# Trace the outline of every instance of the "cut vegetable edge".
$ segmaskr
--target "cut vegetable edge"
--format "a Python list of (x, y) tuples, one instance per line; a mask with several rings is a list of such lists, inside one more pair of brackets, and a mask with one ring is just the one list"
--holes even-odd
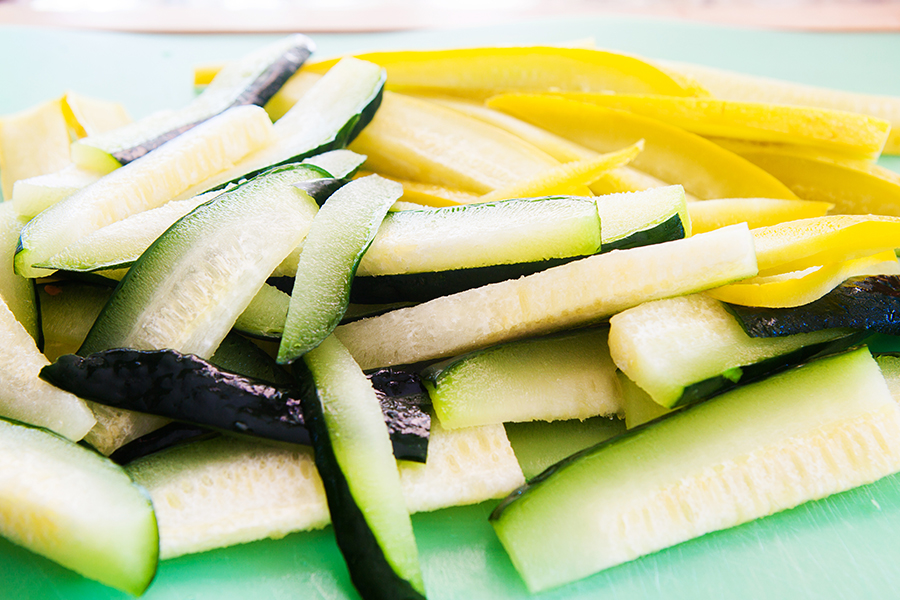
[[(492, 515), (493, 526), (531, 592), (548, 589), (711, 531), (720, 530), (880, 479), (900, 469), (900, 411), (868, 350), (862, 349), (811, 364), (685, 410), (563, 461), (509, 497)], [(636, 451), (652, 458), (636, 469), (631, 458)], [(555, 517), (552, 533), (540, 525), (550, 513)]]
[(157, 524), (150, 500), (120, 467), (91, 451), (46, 431), (0, 419), (0, 461), (5, 465), (0, 476), (0, 532), (15, 542), (89, 578), (138, 596), (148, 587), (156, 572), (159, 553), (159, 541)]

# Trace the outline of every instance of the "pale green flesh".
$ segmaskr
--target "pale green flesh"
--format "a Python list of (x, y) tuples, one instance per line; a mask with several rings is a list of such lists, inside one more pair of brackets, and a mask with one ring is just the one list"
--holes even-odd
[(601, 247), (601, 225), (596, 206), (591, 200), (571, 197), (537, 199), (515, 200), (423, 210), (393, 212), (386, 217), (359, 266), (358, 275), (383, 275), (464, 269), (500, 264), (537, 262), (549, 259), (595, 254)]
[(40, 340), (40, 327), (34, 289), (32, 282), (14, 272), (13, 263), (17, 241), (24, 223), (17, 215), (11, 202), (0, 203), (0, 296), (19, 321), (25, 328), (34, 340)]
[(91, 170), (82, 169), (73, 164), (59, 171), (18, 181), (14, 184), (13, 193), (10, 203), (15, 209), (18, 214), (29, 219), (74, 193), (99, 179), (104, 173)]
[(208, 358), (276, 266), (299, 242), (318, 207), (310, 197), (293, 186), (294, 182), (319, 177), (319, 173), (305, 167), (281, 168), (255, 179), (200, 206), (174, 225), (150, 247), (132, 268), (98, 319), (81, 349), (84, 354), (114, 347), (131, 347), (141, 349), (170, 348)]
[(336, 333), (364, 369), (411, 363), (458, 354), (504, 341), (560, 330), (598, 321), (644, 302), (703, 290), (755, 275), (757, 269), (751, 234), (744, 224), (680, 240), (603, 254), (578, 260), (525, 277), (469, 290), (338, 327)]
[(159, 541), (156, 521), (150, 501), (121, 468), (93, 452), (45, 431), (0, 420), (0, 534), (23, 546), (87, 577), (135, 595), (142, 594), (155, 574), (159, 551)]
[(504, 344), (462, 357), (440, 370), (422, 373), (436, 413), (444, 427), (454, 428), (497, 423), (542, 420), (583, 419), (599, 415), (610, 416), (621, 412), (622, 404), (615, 373), (616, 369), (608, 353), (606, 328)]
[(399, 474), (379, 402), (369, 381), (343, 346), (334, 336), (329, 336), (315, 349), (305, 355), (304, 359), (314, 379), (328, 431), (329, 442), (352, 496), (394, 572), (424, 595), (425, 591), (415, 540), (409, 515), (403, 499)]
[(492, 523), (515, 566), (533, 592), (553, 587), (711, 531), (726, 528), (881, 478), (900, 469), (900, 410), (866, 348), (812, 363), (682, 411), (658, 423), (599, 447), (568, 463), (507, 505)]
[(672, 410), (653, 401), (649, 394), (632, 381), (622, 372), (618, 370), (617, 374), (622, 392), (626, 428), (631, 429), (669, 413)]
[(81, 345), (112, 293), (112, 287), (74, 282), (70, 281), (57, 284), (48, 284), (37, 288), (41, 309), (41, 321), (45, 343), (43, 352), (49, 361), (55, 361), (60, 355), (75, 353)]
[[(136, 147), (178, 128), (208, 119), (234, 105), (247, 86), (254, 82), (270, 65), (292, 47), (311, 42), (300, 34), (284, 38), (224, 67), (214, 79), (195, 100), (183, 108), (155, 113), (138, 121), (105, 133), (84, 138), (74, 143), (73, 159), (81, 157), (85, 167), (89, 167), (97, 158), (91, 158), (92, 153), (100, 152), (108, 155), (121, 150)], [(76, 150), (85, 146), (83, 155)]]
[(846, 334), (847, 330), (828, 330), (775, 338), (751, 338), (744, 332), (739, 323), (719, 301), (700, 294), (646, 303), (613, 316), (610, 320), (610, 351), (616, 364), (631, 380), (648, 393), (655, 402), (665, 407), (674, 406), (681, 397), (685, 387), (719, 375), (730, 369), (760, 362), (765, 359), (783, 355), (808, 345), (834, 339)]
[(333, 194), (318, 212), (303, 243), (278, 358), (279, 363), (289, 363), (316, 346), (337, 326), (348, 306), (350, 285), (360, 259), (374, 237), (378, 227), (392, 204), (402, 195), (402, 185), (376, 176), (369, 176), (349, 183)]
[(691, 235), (690, 219), (688, 214), (684, 191), (681, 186), (676, 185), (652, 189), (639, 192), (630, 192), (602, 195), (595, 198), (598, 208), (602, 230), (602, 242), (606, 244), (625, 238), (633, 234), (664, 222), (674, 215), (679, 215), (684, 226), (686, 238)]

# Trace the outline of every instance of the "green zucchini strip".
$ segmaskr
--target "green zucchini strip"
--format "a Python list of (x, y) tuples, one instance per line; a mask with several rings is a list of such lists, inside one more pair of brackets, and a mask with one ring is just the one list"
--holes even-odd
[(372, 242), (378, 228), (391, 206), (402, 194), (402, 185), (374, 175), (355, 180), (334, 193), (316, 215), (303, 244), (277, 360), (282, 364), (290, 363), (315, 347), (332, 332), (341, 320), (348, 307), (350, 288), (354, 274), (364, 253)]

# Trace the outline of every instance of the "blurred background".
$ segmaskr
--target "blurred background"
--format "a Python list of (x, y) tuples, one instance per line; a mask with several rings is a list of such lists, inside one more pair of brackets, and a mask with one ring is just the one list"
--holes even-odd
[(7, 24), (151, 32), (278, 32), (300, 30), (311, 32), (356, 32), (446, 28), (506, 23), (549, 16), (634, 15), (763, 28), (839, 31), (900, 31), (900, 0), (0, 0), (0, 24)]

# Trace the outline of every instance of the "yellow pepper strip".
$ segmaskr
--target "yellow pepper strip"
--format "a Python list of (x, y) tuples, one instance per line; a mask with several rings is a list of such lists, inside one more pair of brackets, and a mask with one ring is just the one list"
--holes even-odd
[[(440, 97), (430, 97), (429, 100), (456, 110), (466, 115), (496, 126), (518, 137), (542, 150), (563, 163), (599, 158), (599, 153), (559, 136), (504, 113), (470, 101)], [(587, 187), (596, 195), (639, 191), (668, 186), (669, 184), (629, 166), (623, 166), (604, 173)]]
[[(367, 156), (366, 168), (393, 177), (448, 187), (480, 195), (530, 177), (560, 164), (556, 159), (505, 131), (434, 103), (386, 91), (381, 106), (372, 121), (350, 146), (351, 150)], [(583, 195), (590, 194), (585, 187)]]
[(851, 277), (888, 274), (892, 275), (900, 274), (900, 265), (894, 251), (886, 251), (869, 256), (812, 267), (799, 271), (764, 277), (757, 277), (711, 290), (707, 294), (720, 301), (747, 306), (775, 308), (795, 307), (810, 303), (822, 297), (842, 282)]
[(18, 180), (54, 172), (64, 168), (70, 161), (70, 138), (62, 107), (62, 98), (40, 104), (27, 110), (0, 118), (0, 188), (3, 198), (7, 199), (11, 198), (13, 185)]
[[(595, 91), (682, 96), (705, 95), (705, 91), (688, 78), (672, 76), (647, 62), (633, 56), (594, 49), (541, 46), (525, 47), (493, 47), (424, 51), (374, 52), (355, 56), (384, 67), (388, 72), (387, 83), (389, 89), (411, 93), (436, 93), (481, 100), (507, 91), (541, 92), (550, 90)], [(337, 60), (330, 60), (306, 65), (307, 70), (325, 72)]]
[(746, 222), (751, 229), (772, 225), (793, 220), (824, 216), (833, 205), (829, 203), (803, 200), (772, 199), (764, 198), (729, 198), (690, 202), (688, 208), (695, 233), (701, 233), (737, 223)]
[(835, 205), (834, 212), (840, 214), (876, 214), (900, 216), (900, 174), (868, 162), (828, 158), (814, 153), (789, 151), (760, 145), (728, 144), (740, 155), (775, 176), (800, 197), (806, 200), (830, 202)]
[(62, 110), (68, 126), (74, 133), (76, 138), (80, 138), (101, 133), (115, 129), (133, 121), (124, 106), (119, 103), (90, 97), (68, 91), (62, 99)]
[(848, 157), (869, 160), (877, 159), (887, 139), (890, 128), (890, 122), (866, 115), (838, 110), (767, 103), (659, 96), (570, 92), (559, 95), (575, 100), (628, 111), (665, 122), (699, 135), (816, 147), (828, 152)]
[(900, 247), (900, 217), (869, 215), (831, 215), (821, 217), (798, 220), (752, 230), (760, 276), (797, 271), (813, 266), (852, 259)]
[(700, 198), (747, 197), (797, 198), (794, 194), (774, 177), (742, 158), (699, 136), (656, 120), (623, 111), (571, 100), (551, 95), (508, 94), (488, 99), (488, 106), (510, 114), (591, 149), (601, 152), (609, 152), (644, 139), (646, 143), (645, 149), (633, 162), (634, 167), (671, 184), (680, 184), (691, 194)]
[(568, 194), (582, 186), (588, 185), (610, 170), (625, 165), (634, 159), (644, 147), (643, 140), (618, 151), (600, 155), (594, 158), (576, 162), (566, 163), (548, 170), (533, 177), (493, 191), (480, 197), (479, 202), (485, 202), (517, 198), (537, 197), (558, 194)]
[[(439, 207), (454, 206), (480, 202), (480, 196), (457, 190), (433, 184), (425, 184), (379, 174), (381, 176), (403, 184), (403, 195), (398, 202), (413, 204), (423, 206)], [(358, 178), (374, 174), (369, 171), (359, 171), (353, 178)]]
[(199, 87), (209, 85), (218, 73), (227, 63), (219, 62), (217, 63), (211, 63), (195, 66), (193, 70), (193, 82), (195, 87)]
[(654, 61), (669, 72), (681, 74), (694, 80), (707, 89), (713, 97), (729, 100), (755, 102), (777, 103), (826, 108), (866, 114), (890, 122), (891, 130), (883, 151), (886, 154), (900, 154), (900, 98), (894, 97), (847, 92), (748, 75), (696, 65), (663, 61)]

